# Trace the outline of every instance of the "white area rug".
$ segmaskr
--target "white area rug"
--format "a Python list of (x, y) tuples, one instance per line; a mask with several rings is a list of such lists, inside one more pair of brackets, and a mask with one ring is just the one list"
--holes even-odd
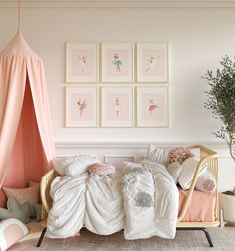
[(11, 251), (42, 251), (58, 251), (62, 250), (71, 251), (77, 250), (81, 251), (94, 250), (92, 251), (107, 250), (111, 251), (120, 250), (132, 251), (136, 250), (140, 251), (152, 250), (157, 251), (162, 250), (179, 251), (177, 250), (188, 251), (192, 250), (197, 251), (209, 250), (214, 251), (235, 251), (235, 228), (218, 228), (214, 229), (208, 229), (215, 248), (210, 248), (204, 233), (201, 231), (178, 231), (175, 240), (167, 240), (156, 237), (144, 240), (126, 241), (123, 237), (123, 231), (110, 236), (101, 236), (91, 233), (86, 230), (81, 230), (81, 236), (65, 239), (55, 240), (44, 238), (44, 239), (40, 248), (36, 248), (37, 239), (29, 240), (19, 243), (10, 248)]

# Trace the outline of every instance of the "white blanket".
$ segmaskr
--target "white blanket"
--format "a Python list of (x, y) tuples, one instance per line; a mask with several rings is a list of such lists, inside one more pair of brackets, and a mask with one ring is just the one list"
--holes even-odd
[(105, 235), (112, 234), (123, 229), (124, 225), (124, 220), (123, 199), (122, 197), (120, 179), (94, 175), (90, 175), (87, 183), (86, 200), (86, 211), (84, 219), (84, 224), (87, 229), (95, 233)]
[(178, 211), (178, 205), (179, 197), (178, 190), (172, 178), (163, 165), (150, 162), (144, 162), (145, 166), (149, 167), (141, 170), (132, 172), (123, 177), (124, 181), (123, 195), (124, 199), (124, 205), (126, 217), (126, 222), (124, 232), (126, 239), (133, 239), (148, 238), (155, 235), (165, 238), (174, 238), (176, 230), (176, 226)]
[(114, 233), (124, 228), (124, 234), (126, 239), (132, 239), (147, 238), (156, 235), (166, 238), (174, 238), (175, 234), (178, 209), (178, 191), (176, 185), (164, 166), (150, 163), (144, 163), (146, 167), (140, 168), (138, 164), (136, 169), (129, 170), (123, 177), (118, 176), (111, 178), (85, 174), (76, 178), (66, 177), (58, 177), (53, 181), (51, 189), (51, 196), (53, 200), (53, 206), (48, 215), (47, 233), (47, 237), (52, 238), (65, 238), (74, 235), (84, 226), (91, 231), (98, 234), (106, 235)]
[(66, 177), (68, 176), (60, 177), (56, 177), (53, 181), (51, 185), (51, 190), (50, 194), (52, 198), (53, 202), (53, 206), (49, 213), (47, 221), (47, 236), (50, 238), (66, 238), (74, 235), (81, 229), (83, 225), (83, 221), (86, 209), (85, 195), (86, 191), (86, 182), (89, 174), (85, 174), (76, 178)]

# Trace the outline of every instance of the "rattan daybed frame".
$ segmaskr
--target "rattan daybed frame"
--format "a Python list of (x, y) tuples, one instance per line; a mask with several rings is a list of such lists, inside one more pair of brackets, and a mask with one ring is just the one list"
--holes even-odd
[[(217, 190), (215, 191), (216, 195), (216, 203), (214, 212), (215, 214), (215, 222), (184, 222), (182, 221), (185, 215), (191, 199), (193, 191), (195, 187), (197, 179), (199, 175), (202, 165), (207, 161), (209, 169), (218, 182), (218, 159), (217, 153), (210, 149), (204, 146), (200, 145), (193, 145), (188, 147), (192, 149), (198, 148), (200, 152), (200, 160), (197, 167), (188, 193), (180, 214), (178, 217), (177, 226), (177, 230), (200, 230), (204, 232), (207, 238), (210, 247), (214, 247), (209, 234), (206, 228), (217, 227), (220, 225), (219, 218), (219, 203), (218, 199), (219, 199)], [(50, 195), (50, 185), (54, 178), (58, 175), (54, 169), (52, 169), (46, 174), (42, 177), (41, 184), (41, 198), (43, 206), (42, 215), (42, 223), (45, 227), (42, 232), (36, 247), (40, 247), (42, 241), (46, 232), (46, 223), (47, 215), (52, 205), (52, 201)]]

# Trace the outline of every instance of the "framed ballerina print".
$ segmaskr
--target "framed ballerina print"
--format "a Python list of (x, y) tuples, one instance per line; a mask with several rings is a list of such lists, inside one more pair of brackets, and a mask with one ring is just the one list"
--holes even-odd
[(137, 43), (137, 81), (140, 82), (168, 82), (168, 47), (167, 43)]
[(98, 47), (96, 43), (67, 43), (66, 48), (66, 82), (83, 82), (81, 83), (88, 82), (95, 82), (97, 81), (98, 69), (97, 70), (98, 66), (97, 62), (98, 60), (98, 54), (97, 56), (98, 51), (97, 47)]
[(102, 46), (102, 82), (132, 82), (133, 80), (133, 44), (131, 43), (103, 43)]
[(133, 88), (131, 87), (102, 87), (101, 104), (102, 102), (102, 127), (132, 127), (133, 125)]
[(98, 125), (98, 116), (99, 98), (98, 88), (94, 87), (89, 87), (85, 86), (83, 87), (67, 87), (66, 90), (66, 127), (97, 127)]
[(168, 127), (169, 125), (169, 115), (168, 92), (168, 87), (137, 87), (137, 127)]

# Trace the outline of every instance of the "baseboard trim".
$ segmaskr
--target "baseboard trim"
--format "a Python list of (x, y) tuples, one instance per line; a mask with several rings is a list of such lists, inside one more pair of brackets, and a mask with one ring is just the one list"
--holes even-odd
[[(220, 0), (221, 1), (209, 0), (205, 1), (197, 0), (164, 0), (166, 1), (160, 0), (116, 0), (72, 0), (74, 1), (68, 0), (58, 0), (60, 1), (52, 0), (37, 0), (39, 1), (31, 0), (21, 0), (21, 4), (22, 8), (235, 8), (235, 0), (224, 1)], [(18, 0), (2, 0), (0, 3), (0, 8), (18, 8)]]

